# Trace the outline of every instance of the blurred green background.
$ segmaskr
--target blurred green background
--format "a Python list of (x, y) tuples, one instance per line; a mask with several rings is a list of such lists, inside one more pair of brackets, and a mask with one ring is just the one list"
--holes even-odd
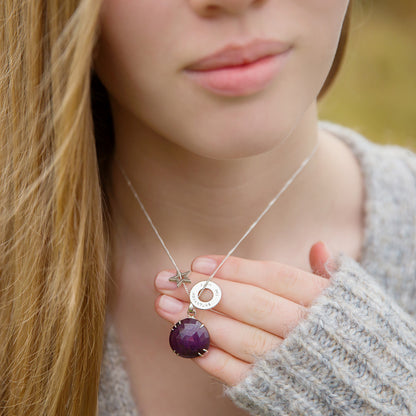
[(321, 119), (334, 121), (353, 128), (376, 142), (402, 145), (416, 152), (416, 0), (353, 0), (353, 12), (351, 30), (346, 54), (341, 69), (333, 86), (323, 98), (319, 107)]

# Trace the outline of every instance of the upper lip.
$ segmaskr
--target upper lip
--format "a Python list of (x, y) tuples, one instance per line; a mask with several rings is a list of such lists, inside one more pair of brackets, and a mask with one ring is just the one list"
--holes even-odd
[(210, 70), (215, 69), (232, 66), (236, 66), (251, 63), (267, 56), (275, 55), (286, 51), (289, 47), (286, 43), (274, 40), (254, 40), (247, 44), (243, 45), (234, 43), (226, 46), (217, 51), (212, 54), (201, 59), (186, 67), (186, 69), (196, 71)]

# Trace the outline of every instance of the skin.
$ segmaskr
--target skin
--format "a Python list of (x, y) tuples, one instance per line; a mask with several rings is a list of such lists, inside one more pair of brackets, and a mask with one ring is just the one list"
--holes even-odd
[[(307, 314), (307, 308), (312, 302), (329, 284), (330, 275), (323, 265), (328, 261), (328, 271), (336, 269), (331, 262), (330, 252), (323, 242), (317, 242), (310, 250), (310, 264), (314, 273), (308, 273), (281, 263), (270, 261), (261, 262), (230, 256), (211, 281), (217, 284), (222, 289), (222, 299), (215, 309), (223, 315), (218, 314), (210, 310), (198, 312), (198, 317), (209, 329), (212, 345), (206, 355), (193, 359), (200, 367), (227, 385), (235, 385), (243, 379), (258, 356), (279, 345), (290, 332)], [(169, 281), (169, 277), (177, 273), (173, 270), (165, 270), (158, 274), (155, 281), (155, 286), (163, 295), (157, 298), (156, 307), (161, 316), (174, 323), (186, 316), (189, 303), (186, 292), (178, 289), (176, 283)], [(188, 276), (193, 285), (208, 278), (225, 256), (209, 256), (195, 259), (192, 264), (192, 273)], [(241, 299), (247, 300), (240, 304)]]
[[(336, 139), (318, 129), (316, 98), (330, 70), (349, 0), (173, 0), (162, 2), (151, 0), (104, 0), (101, 17), (101, 33), (94, 61), (96, 71), (109, 93), (115, 130), (115, 153), (181, 269), (192, 260), (192, 284), (207, 278), (207, 271), (198, 268), (195, 258), (205, 256), (218, 261), (232, 246), (319, 142), (318, 151), (301, 173), (238, 249), (238, 256), (230, 257), (214, 279), (223, 287), (223, 298), (216, 308), (224, 317), (212, 311), (198, 311), (197, 316), (209, 328), (213, 345), (205, 356), (192, 360), (200, 369), (229, 385), (234, 385), (246, 374), (255, 356), (279, 344), (304, 316), (308, 305), (330, 282), (323, 266), (330, 254), (320, 241), (326, 241), (335, 255), (340, 249), (356, 258), (359, 252), (362, 215), (362, 195), (359, 169), (348, 149)], [(112, 231), (113, 285), (110, 289), (110, 306), (132, 374), (142, 375), (146, 363), (137, 359), (138, 351), (150, 351), (157, 356), (163, 368), (180, 361), (183, 379), (196, 375), (200, 384), (206, 374), (192, 373), (166, 346), (166, 322), (173, 323), (186, 316), (187, 300), (183, 287), (176, 289), (166, 276), (172, 275), (171, 264), (114, 162), (108, 191), (112, 213)], [(241, 97), (224, 97), (203, 89), (187, 77), (184, 67), (232, 42), (245, 43), (254, 38), (271, 38), (286, 42), (290, 47), (288, 58), (276, 77), (263, 91)], [(144, 403), (152, 391), (145, 391), (146, 383), (138, 381), (139, 402)], [(143, 330), (148, 334), (147, 341), (134, 334)], [(231, 414), (231, 410), (223, 410), (215, 414)], [(200, 397), (209, 397), (205, 388)], [(182, 400), (177, 407), (184, 411)]]

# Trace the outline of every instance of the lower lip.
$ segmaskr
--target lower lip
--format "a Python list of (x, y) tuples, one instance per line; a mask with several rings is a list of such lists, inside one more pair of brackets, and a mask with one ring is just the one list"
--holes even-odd
[(252, 94), (265, 88), (275, 77), (281, 68), (289, 52), (289, 51), (280, 54), (266, 57), (252, 63), (245, 65), (202, 71), (197, 71), (187, 70), (185, 71), (190, 78), (201, 86), (217, 94), (227, 96), (243, 96)]

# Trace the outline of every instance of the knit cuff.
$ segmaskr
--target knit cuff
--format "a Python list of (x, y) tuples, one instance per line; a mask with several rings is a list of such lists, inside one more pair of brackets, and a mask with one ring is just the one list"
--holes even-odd
[(235, 386), (230, 387), (224, 386), (224, 393), (237, 405), (253, 415), (271, 416), (286, 415), (416, 415), (416, 323), (355, 260), (342, 253), (336, 259), (337, 268), (331, 275), (331, 284), (315, 300), (308, 310), (308, 315), (290, 333), (280, 346), (268, 352), (256, 361), (245, 379)]

